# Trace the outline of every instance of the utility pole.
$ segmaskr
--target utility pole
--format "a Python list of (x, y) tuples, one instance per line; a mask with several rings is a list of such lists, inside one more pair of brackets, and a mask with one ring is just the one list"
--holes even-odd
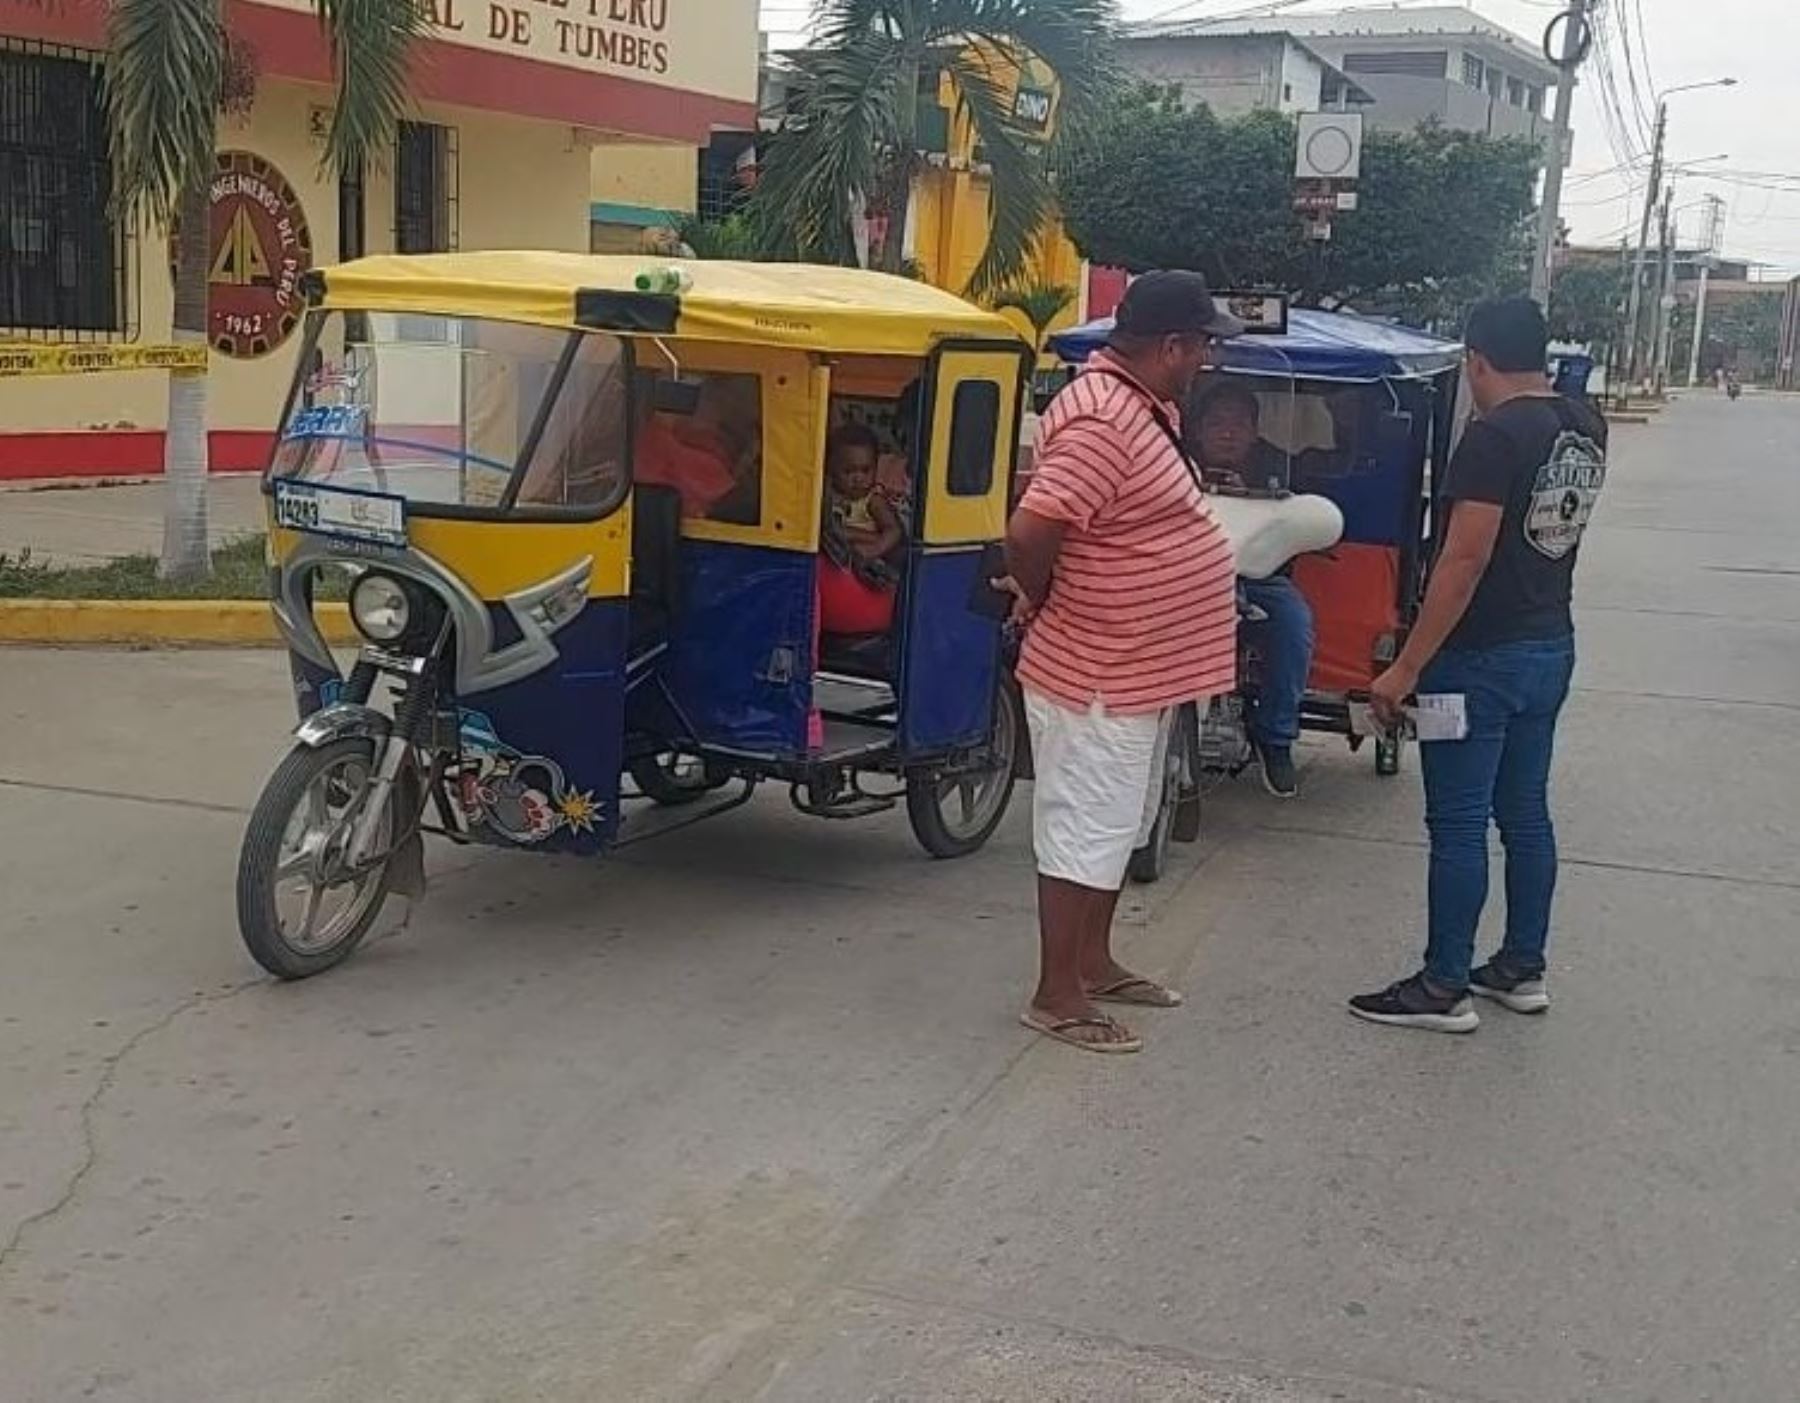
[[(1569, 9), (1553, 21), (1545, 35), (1544, 52), (1559, 69), (1551, 130), (1545, 153), (1546, 167), (1543, 197), (1539, 213), (1535, 255), (1531, 273), (1530, 296), (1541, 306), (1548, 307), (1551, 276), (1551, 261), (1560, 221), (1560, 207), (1576, 71), (1591, 46), (1593, 35), (1588, 19), (1589, 0), (1570, 0)], [(1550, 52), (1552, 35), (1557, 23), (1564, 24), (1560, 56)]]
[(1724, 201), (1719, 195), (1710, 194), (1706, 197), (1708, 208), (1706, 233), (1696, 300), (1693, 331), (1688, 363), (1687, 384), (1691, 387), (1699, 383), (1699, 365), (1703, 339), (1710, 271), (1722, 249), (1722, 237), (1724, 218)]
[(1642, 380), (1642, 361), (1639, 350), (1639, 330), (1647, 248), (1651, 219), (1660, 194), (1667, 115), (1666, 103), (1659, 103), (1655, 122), (1648, 187), (1636, 247), (1636, 254), (1630, 283), (1624, 342), (1627, 392)]
[(1673, 216), (1674, 190), (1672, 184), (1664, 194), (1661, 224), (1661, 265), (1652, 345), (1655, 361), (1652, 370), (1652, 386), (1654, 395), (1660, 399), (1665, 389), (1672, 327), (1673, 277), (1676, 234)]
[(1638, 337), (1649, 225), (1658, 199), (1663, 174), (1668, 99), (1677, 93), (1737, 86), (1735, 77), (1723, 77), (1673, 87), (1663, 91), (1657, 99), (1650, 174), (1637, 245), (1637, 256), (1631, 281), (1625, 343), (1627, 352), (1627, 378), (1630, 385), (1641, 380), (1641, 362)]

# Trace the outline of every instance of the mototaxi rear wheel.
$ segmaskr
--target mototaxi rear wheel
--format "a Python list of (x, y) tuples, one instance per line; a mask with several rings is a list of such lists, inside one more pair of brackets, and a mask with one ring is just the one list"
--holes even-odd
[(1024, 744), (1025, 726), (1022, 703), (1016, 684), (1009, 678), (1002, 681), (995, 695), (994, 720), (987, 750), (987, 763), (976, 769), (919, 768), (908, 772), (906, 779), (906, 806), (911, 828), (922, 847), (934, 858), (947, 859), (969, 855), (984, 846), (1006, 814), (1016, 779), (1019, 748)]
[(723, 786), (730, 776), (700, 757), (672, 752), (663, 752), (629, 761), (628, 771), (639, 791), (661, 807), (678, 807), (690, 804)]

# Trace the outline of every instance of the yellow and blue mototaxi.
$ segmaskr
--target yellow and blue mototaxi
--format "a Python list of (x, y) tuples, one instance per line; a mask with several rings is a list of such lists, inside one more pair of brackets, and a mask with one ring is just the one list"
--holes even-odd
[[(303, 978), (343, 960), (370, 927), (388, 892), (420, 889), (422, 835), (586, 855), (744, 803), (764, 780), (784, 781), (801, 810), (849, 818), (905, 804), (917, 837), (934, 856), (958, 856), (982, 845), (1005, 813), (1023, 729), (1005, 667), (1004, 606), (989, 584), (1003, 534), (1030, 348), (1004, 319), (919, 283), (854, 269), (507, 252), (371, 258), (310, 274), (302, 351), (266, 476), (274, 610), (289, 645), (302, 718), (294, 747), (263, 792), (245, 839), (237, 889), (241, 931), (255, 958), (280, 977)], [(323, 586), (344, 589), (364, 645), (347, 670), (326, 644), (312, 613)]]

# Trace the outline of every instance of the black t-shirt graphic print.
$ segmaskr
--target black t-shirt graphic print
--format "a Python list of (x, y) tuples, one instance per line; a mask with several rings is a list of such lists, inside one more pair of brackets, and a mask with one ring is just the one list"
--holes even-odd
[(1449, 466), (1443, 494), (1444, 501), (1480, 501), (1502, 506), (1504, 515), (1493, 555), (1468, 609), (1446, 644), (1453, 649), (1477, 649), (1517, 640), (1560, 637), (1572, 632), (1571, 604), (1573, 576), (1579, 545), (1605, 480), (1607, 428), (1603, 420), (1588, 407), (1559, 396), (1530, 396), (1512, 399), (1469, 426)]

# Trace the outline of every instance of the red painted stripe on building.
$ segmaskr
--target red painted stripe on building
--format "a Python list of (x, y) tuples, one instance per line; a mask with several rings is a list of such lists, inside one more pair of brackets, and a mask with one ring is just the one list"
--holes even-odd
[[(707, 144), (713, 127), (753, 128), (756, 120), (756, 105), (596, 72), (550, 64), (429, 40), (421, 45), (414, 64), (414, 87), (419, 97), (441, 102), (632, 135)], [(309, 15), (232, 0), (227, 11), (231, 30), (254, 46), (264, 75), (323, 84), (332, 82), (330, 62), (316, 20)], [(104, 0), (66, 0), (44, 8), (21, 0), (0, 0), (0, 34), (98, 50), (106, 44)]]
[[(0, 481), (22, 481), (42, 479), (158, 476), (163, 472), (164, 434), (157, 430), (128, 430), (27, 433), (0, 435)], [(274, 436), (266, 431), (216, 430), (209, 434), (209, 467), (212, 472), (260, 472), (267, 462)]]

